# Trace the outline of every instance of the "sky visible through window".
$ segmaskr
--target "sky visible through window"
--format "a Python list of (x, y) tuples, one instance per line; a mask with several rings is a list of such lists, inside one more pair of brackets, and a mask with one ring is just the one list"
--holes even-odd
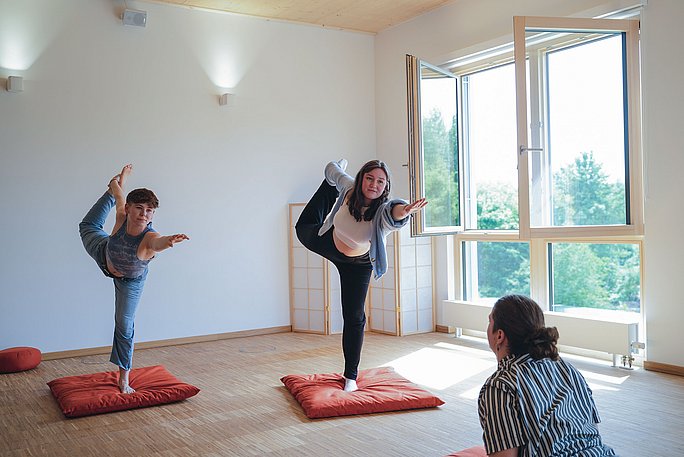
[[(592, 152), (611, 182), (624, 182), (624, 142), (621, 40), (619, 34), (608, 38), (550, 54), (549, 61), (550, 142), (553, 173), (573, 162), (580, 152)], [(469, 139), (471, 168), (485, 174), (489, 182), (517, 185), (517, 145), (514, 66), (510, 64), (470, 75), (468, 87), (470, 100), (476, 100), (469, 109)], [(446, 130), (450, 129), (457, 106), (452, 97), (453, 80), (442, 78), (421, 86), (421, 108), (424, 116), (436, 108), (442, 115)]]
[(549, 54), (548, 70), (549, 74), (550, 138), (553, 169), (554, 173), (574, 160), (580, 152), (593, 152), (595, 160), (600, 163), (612, 182), (624, 182), (624, 128), (621, 36), (615, 34), (609, 38)]

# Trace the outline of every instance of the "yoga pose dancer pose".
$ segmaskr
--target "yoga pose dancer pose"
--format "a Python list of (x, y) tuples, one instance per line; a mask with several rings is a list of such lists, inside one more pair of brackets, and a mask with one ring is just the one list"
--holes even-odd
[(390, 173), (384, 162), (377, 160), (368, 161), (357, 174), (355, 179), (345, 173), (347, 161), (343, 159), (337, 162), (330, 162), (325, 168), (325, 178), (320, 186), (302, 212), (296, 225), (297, 238), (310, 250), (328, 259), (336, 266), (340, 276), (342, 309), (344, 323), (342, 341), (345, 364), (344, 374), (345, 384), (344, 391), (357, 391), (356, 381), (366, 319), (364, 305), (372, 271), (378, 279), (387, 271), (385, 238), (391, 231), (398, 230), (407, 223), (409, 215), (422, 209), (428, 203), (424, 198), (411, 203), (397, 199), (389, 200), (390, 184)]
[[(113, 278), (115, 290), (115, 328), (110, 361), (119, 366), (119, 387), (122, 393), (131, 393), (135, 390), (129, 386), (129, 373), (131, 368), (133, 351), (134, 319), (148, 271), (148, 263), (156, 254), (188, 238), (184, 233), (161, 237), (151, 226), (151, 221), (159, 202), (153, 191), (143, 188), (133, 190), (124, 198), (123, 187), (126, 179), (132, 170), (132, 165), (128, 164), (123, 167), (122, 171), (110, 180), (108, 190), (93, 206), (79, 225), (79, 232), (86, 251), (96, 262), (105, 276)], [(110, 236), (102, 229), (106, 219), (113, 205), (116, 207), (116, 221)]]
[(489, 317), (487, 333), (490, 348), (495, 353), (498, 363), (497, 371), (484, 383), (479, 396), (479, 416), (483, 431), (484, 444), (487, 455), (499, 457), (538, 456), (616, 456), (614, 450), (603, 444), (597, 426), (599, 415), (590, 389), (582, 375), (571, 365), (560, 358), (556, 346), (559, 335), (556, 328), (545, 327), (544, 315), (540, 307), (530, 298), (520, 295), (509, 295), (501, 298), (496, 302)]

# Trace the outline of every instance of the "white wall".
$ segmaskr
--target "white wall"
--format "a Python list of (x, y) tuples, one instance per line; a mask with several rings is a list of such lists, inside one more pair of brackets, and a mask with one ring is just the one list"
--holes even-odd
[[(0, 235), (0, 348), (29, 344), (47, 352), (101, 346), (111, 343), (113, 296), (111, 282), (102, 276), (79, 242), (76, 224), (123, 164), (132, 161), (136, 167), (129, 185), (154, 188), (162, 201), (154, 226), (163, 233), (186, 231), (193, 239), (154, 260), (136, 323), (137, 340), (144, 341), (289, 325), (286, 203), (306, 200), (321, 179), (321, 166), (331, 158), (348, 157), (352, 170), (377, 153), (394, 171), (394, 195), (407, 196), (407, 146), (404, 54), (409, 53), (437, 63), (484, 45), (509, 41), (513, 15), (592, 15), (637, 2), (628, 0), (462, 0), (381, 33), (376, 37), (129, 0), (129, 7), (148, 10), (147, 28), (123, 27), (118, 17), (123, 2), (80, 0), (4, 0), (0, 5), (0, 84), (9, 75), (24, 76), (25, 92), (13, 95), (0, 89)], [(684, 96), (679, 81), (684, 64), (672, 51), (682, 44), (677, 20), (684, 16), (684, 2), (677, 0), (649, 0), (642, 14), (642, 41), (646, 206), (644, 306), (647, 322), (649, 360), (684, 366), (679, 323), (684, 322), (684, 312), (676, 286), (684, 275), (684, 264), (677, 253), (684, 216), (676, 209), (684, 160), (678, 135)], [(441, 253), (437, 281), (441, 298), (446, 298), (446, 255)], [(218, 107), (217, 96), (228, 88), (236, 95), (234, 107)]]
[[(321, 181), (323, 165), (329, 160), (347, 156), (353, 169), (375, 153), (373, 36), (129, 0), (127, 6), (148, 11), (147, 28), (123, 26), (119, 17), (124, 2), (81, 0), (4, 0), (0, 4), (0, 204), (2, 243), (0, 269), (0, 348), (29, 344), (48, 352), (110, 345), (113, 325), (113, 287), (83, 250), (77, 231), (78, 222), (125, 162), (135, 164), (129, 187), (150, 187), (162, 201), (154, 222), (161, 234), (186, 232), (192, 239), (153, 259), (136, 323), (136, 340), (146, 341), (289, 325), (287, 202), (307, 200)], [(4, 77), (23, 75), (25, 92), (16, 94), (4, 91)], [(219, 107), (217, 97), (227, 87), (236, 95), (234, 107)]]
[[(678, 195), (682, 195), (680, 176), (684, 167), (684, 155), (681, 151), (681, 108), (684, 104), (684, 97), (680, 82), (684, 69), (680, 49), (683, 42), (679, 25), (684, 14), (684, 3), (679, 0), (648, 0), (642, 15), (642, 76), (645, 166), (645, 179), (647, 184), (646, 207), (645, 272), (643, 306), (646, 316), (648, 360), (684, 367), (684, 354), (680, 350), (682, 339), (680, 325), (684, 320), (684, 310), (677, 285), (684, 276), (684, 263), (676, 253), (680, 247), (684, 213), (677, 210)], [(407, 136), (405, 54), (411, 54), (436, 64), (492, 46), (512, 41), (512, 17), (516, 15), (590, 17), (642, 3), (637, 0), (461, 0), (380, 33), (375, 40), (376, 64), (376, 114), (378, 155), (395, 168), (406, 161), (408, 152)], [(438, 241), (436, 282), (439, 301), (448, 297), (447, 287), (448, 277), (446, 240), (442, 239)], [(408, 178), (395, 183), (395, 192), (407, 193)], [(441, 307), (437, 307), (437, 322), (443, 325)]]
[(684, 72), (684, 60), (682, 56), (682, 44), (681, 21), (684, 16), (684, 2), (677, 0), (650, 0), (642, 15), (642, 66), (644, 146), (646, 153), (645, 167), (646, 187), (645, 214), (646, 221), (645, 236), (645, 263), (644, 306), (646, 317), (648, 358), (652, 361), (680, 366), (684, 366), (684, 354), (681, 349), (684, 338), (681, 326), (684, 321), (684, 308), (681, 287), (684, 276), (684, 251), (682, 240), (684, 213), (681, 206), (684, 193), (681, 176), (684, 169), (684, 154), (681, 137), (684, 101), (681, 76)]

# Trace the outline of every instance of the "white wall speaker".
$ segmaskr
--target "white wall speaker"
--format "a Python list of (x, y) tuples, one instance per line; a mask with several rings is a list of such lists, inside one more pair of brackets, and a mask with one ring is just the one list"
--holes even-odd
[(146, 26), (147, 15), (146, 11), (137, 10), (131, 9), (125, 9), (122, 15), (123, 24), (128, 25), (144, 27)]

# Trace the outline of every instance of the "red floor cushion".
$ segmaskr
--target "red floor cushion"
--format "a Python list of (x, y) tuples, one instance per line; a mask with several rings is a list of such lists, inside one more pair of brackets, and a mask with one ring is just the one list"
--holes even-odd
[(0, 351), (0, 373), (10, 373), (28, 370), (36, 367), (41, 361), (41, 353), (39, 349), (31, 347), (14, 347)]
[(410, 409), (436, 407), (445, 404), (442, 400), (419, 387), (395, 372), (392, 368), (384, 367), (360, 371), (357, 380), (359, 390), (352, 392), (344, 392), (344, 378), (339, 374), (290, 375), (281, 378), (282, 382), (300, 404), (308, 418), (318, 418), (384, 412)]
[(446, 457), (487, 457), (486, 451), (483, 446), (476, 446), (456, 452), (456, 453), (450, 454)]
[(194, 396), (200, 391), (197, 387), (181, 382), (170, 373), (162, 366), (155, 366), (132, 369), (129, 375), (129, 384), (136, 392), (129, 394), (121, 394), (118, 385), (118, 371), (106, 372), (60, 378), (47, 382), (64, 415), (71, 418), (169, 403), (179, 401)]

